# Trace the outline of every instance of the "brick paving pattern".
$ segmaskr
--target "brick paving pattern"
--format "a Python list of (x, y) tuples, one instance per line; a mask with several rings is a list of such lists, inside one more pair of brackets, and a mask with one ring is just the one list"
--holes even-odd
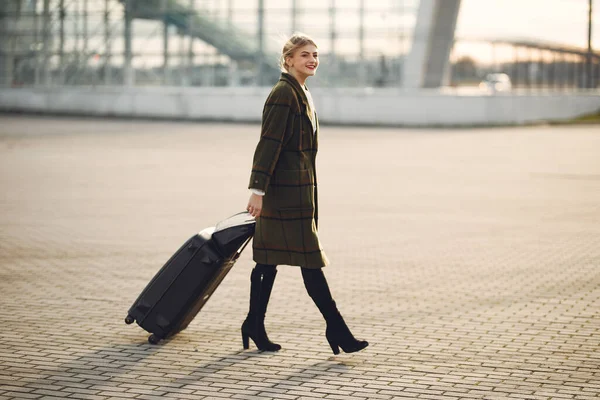
[(332, 263), (325, 271), (341, 311), (357, 337), (368, 339), (371, 345), (363, 352), (333, 356), (324, 337), (325, 323), (305, 291), (298, 268), (280, 266), (267, 317), (269, 337), (284, 347), (278, 354), (243, 350), (239, 330), (248, 308), (251, 251), (246, 251), (200, 314), (183, 333), (157, 346), (150, 345), (142, 328), (123, 324), (127, 309), (153, 275), (188, 236), (244, 208), (248, 197), (246, 185), (259, 126), (13, 116), (3, 115), (0, 124), (0, 399), (595, 399), (600, 397), (600, 129), (596, 126), (578, 126), (445, 130), (411, 130), (323, 126), (318, 159), (321, 239)]

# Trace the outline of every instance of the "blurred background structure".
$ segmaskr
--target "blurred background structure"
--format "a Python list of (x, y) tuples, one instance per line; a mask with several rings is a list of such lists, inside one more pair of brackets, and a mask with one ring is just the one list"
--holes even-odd
[[(387, 89), (386, 97), (393, 88), (399, 96), (411, 89), (434, 89), (442, 93), (477, 95), (509, 91), (516, 95), (521, 90), (550, 93), (575, 92), (579, 95), (595, 93), (600, 84), (600, 54), (592, 49), (592, 0), (578, 0), (570, 3), (589, 3), (587, 48), (535, 38), (465, 37), (455, 35), (462, 0), (328, 0), (324, 1), (304, 0), (3, 0), (0, 4), (0, 83), (5, 96), (0, 96), (0, 109), (22, 109), (23, 101), (6, 100), (8, 88), (30, 89), (27, 93), (11, 91), (11, 96), (33, 98), (34, 109), (44, 108), (39, 89), (52, 90), (57, 96), (75, 88), (100, 91), (102, 87), (126, 93), (125, 88), (168, 88), (167, 93), (173, 93), (174, 88), (233, 88), (244, 94), (244, 87), (270, 87), (278, 78), (278, 57), (286, 37), (295, 31), (307, 32), (317, 41), (321, 54), (321, 66), (310, 87), (349, 89)], [(172, 116), (195, 117), (188, 108)], [(239, 119), (253, 119), (254, 108)], [(225, 114), (205, 114), (219, 120)], [(559, 0), (544, 1), (547, 8)], [(97, 112), (119, 115), (118, 110)], [(343, 118), (329, 118), (334, 122), (346, 122)], [(492, 9), (486, 18), (497, 18)], [(112, 102), (104, 90), (105, 103)], [(248, 100), (261, 102), (260, 96)], [(572, 11), (581, 13), (581, 8), (574, 7)], [(217, 92), (203, 92), (204, 97)]]
[(2, 79), (5, 84), (14, 85), (48, 84), (59, 85), (113, 85), (118, 84), (208, 86), (270, 85), (278, 76), (278, 55), (286, 37), (295, 30), (309, 32), (319, 44), (323, 60), (319, 76), (320, 84), (342, 86), (398, 86), (403, 60), (409, 50), (418, 0), (405, 0), (392, 2), (342, 1), (304, 2), (300, 0), (253, 0), (7, 0), (2, 2), (4, 34)]

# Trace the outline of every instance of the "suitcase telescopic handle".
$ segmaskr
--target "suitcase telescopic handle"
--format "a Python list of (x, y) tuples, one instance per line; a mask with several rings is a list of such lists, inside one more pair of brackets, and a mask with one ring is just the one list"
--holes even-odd
[(245, 242), (241, 248), (237, 251), (233, 259), (233, 260), (237, 260), (240, 256), (243, 251), (248, 244), (252, 238), (252, 236), (250, 236)]

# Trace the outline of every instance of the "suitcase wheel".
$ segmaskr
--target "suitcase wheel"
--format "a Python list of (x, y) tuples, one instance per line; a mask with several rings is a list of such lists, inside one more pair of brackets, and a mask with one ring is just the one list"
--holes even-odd
[(161, 339), (154, 334), (153, 334), (148, 337), (148, 342), (151, 344), (155, 345), (159, 343)]
[(125, 323), (128, 324), (132, 324), (134, 322), (134, 318), (130, 315), (128, 315), (125, 319)]

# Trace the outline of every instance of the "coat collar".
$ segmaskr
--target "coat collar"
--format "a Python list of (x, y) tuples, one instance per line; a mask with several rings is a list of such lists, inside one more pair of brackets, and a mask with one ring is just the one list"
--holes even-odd
[(303, 88), (302, 88), (300, 84), (294, 76), (288, 73), (284, 72), (282, 72), (280, 77), (280, 81), (284, 81), (290, 83), (292, 86), (298, 93), (302, 98), (302, 99), (307, 101), (306, 95)]
[(290, 74), (283, 71), (280, 77), (280, 81), (284, 81), (290, 84), (294, 89), (301, 100), (305, 105), (307, 113), (307, 117), (313, 122), (312, 117), (312, 109), (309, 102), (306, 94), (304, 90), (301, 86), (299, 82)]

